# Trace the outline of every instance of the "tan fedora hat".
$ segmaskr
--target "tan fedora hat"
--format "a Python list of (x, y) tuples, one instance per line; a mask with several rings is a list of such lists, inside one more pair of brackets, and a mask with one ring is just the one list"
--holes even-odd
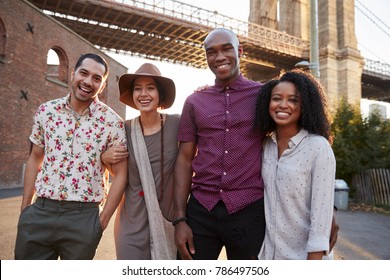
[(154, 65), (150, 63), (146, 63), (141, 65), (139, 69), (133, 74), (125, 74), (120, 77), (119, 81), (120, 101), (129, 106), (138, 110), (133, 100), (133, 94), (131, 91), (131, 87), (137, 77), (146, 76), (154, 78), (156, 82), (160, 84), (164, 92), (159, 92), (159, 94), (162, 98), (162, 102), (160, 104), (161, 108), (164, 109), (171, 107), (175, 99), (175, 86), (174, 82), (170, 79), (162, 76), (158, 68)]

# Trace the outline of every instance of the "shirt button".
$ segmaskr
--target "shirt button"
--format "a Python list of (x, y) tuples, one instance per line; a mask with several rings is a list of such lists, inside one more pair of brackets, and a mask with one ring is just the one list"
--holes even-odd
[(228, 98), (230, 95), (231, 94), (227, 94)]
[(226, 90), (229, 90), (229, 87), (227, 85)]
[(220, 193), (224, 192), (222, 191), (224, 190), (220, 189)]
[(225, 150), (225, 154), (229, 153), (227, 152), (229, 151)]
[(229, 114), (229, 111), (226, 111), (227, 114)]
[(223, 172), (223, 175), (227, 175), (227, 173), (225, 172)]
[(227, 133), (229, 130), (230, 129), (226, 129)]

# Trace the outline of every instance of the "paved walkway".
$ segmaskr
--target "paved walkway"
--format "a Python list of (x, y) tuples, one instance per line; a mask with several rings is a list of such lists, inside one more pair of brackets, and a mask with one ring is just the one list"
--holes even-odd
[(390, 260), (390, 216), (374, 212), (356, 211), (343, 211), (339, 210), (337, 214), (338, 222), (340, 226), (340, 231), (338, 241), (335, 247), (340, 259), (353, 260)]
[[(339, 238), (334, 250), (335, 259), (342, 260), (390, 260), (390, 216), (373, 212), (355, 211), (343, 211), (339, 210), (336, 217), (340, 227)], [(0, 189), (0, 260), (11, 260), (14, 258), (13, 254), (18, 216), (20, 211), (21, 197), (22, 189)], [(111, 260), (115, 259), (115, 250), (113, 236), (113, 218), (104, 234), (98, 249), (95, 259), (102, 260)], [(222, 254), (220, 258), (223, 259), (226, 257)]]

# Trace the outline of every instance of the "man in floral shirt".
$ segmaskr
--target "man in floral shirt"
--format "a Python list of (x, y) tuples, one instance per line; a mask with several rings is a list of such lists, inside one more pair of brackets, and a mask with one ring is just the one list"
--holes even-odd
[[(26, 166), (24, 182), (24, 190), (15, 249), (15, 259), (93, 259), (101, 237), (121, 198), (127, 181), (127, 160), (112, 165), (113, 180), (101, 214), (99, 207), (103, 201), (105, 193), (105, 176), (106, 170), (100, 159), (101, 154), (108, 148), (116, 144), (127, 145), (123, 121), (111, 108), (98, 100), (98, 94), (104, 89), (109, 71), (106, 61), (97, 54), (85, 54), (79, 58), (71, 75), (71, 91), (66, 97), (46, 102), (39, 107), (35, 115), (33, 129), (30, 137), (33, 147)], [(35, 203), (31, 204), (35, 192), (37, 198)]]

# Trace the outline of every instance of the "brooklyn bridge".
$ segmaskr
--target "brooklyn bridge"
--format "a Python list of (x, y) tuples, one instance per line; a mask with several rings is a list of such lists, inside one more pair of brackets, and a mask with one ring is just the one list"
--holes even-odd
[[(102, 50), (150, 59), (185, 65), (190, 67), (203, 68), (207, 67), (202, 46), (203, 41), (208, 32), (215, 27), (226, 27), (237, 33), (246, 53), (241, 61), (242, 72), (252, 79), (262, 81), (277, 74), (282, 69), (289, 69), (299, 62), (309, 60), (310, 44), (309, 39), (302, 39), (303, 36), (296, 36), (255, 23), (242, 21), (191, 5), (176, 1), (168, 0), (153, 1), (149, 0), (120, 0), (116, 1), (102, 0), (75, 1), (71, 0), (28, 0), (33, 4), (50, 16), (54, 18)], [(361, 76), (361, 97), (390, 102), (390, 65), (381, 62), (364, 59), (364, 66)]]

